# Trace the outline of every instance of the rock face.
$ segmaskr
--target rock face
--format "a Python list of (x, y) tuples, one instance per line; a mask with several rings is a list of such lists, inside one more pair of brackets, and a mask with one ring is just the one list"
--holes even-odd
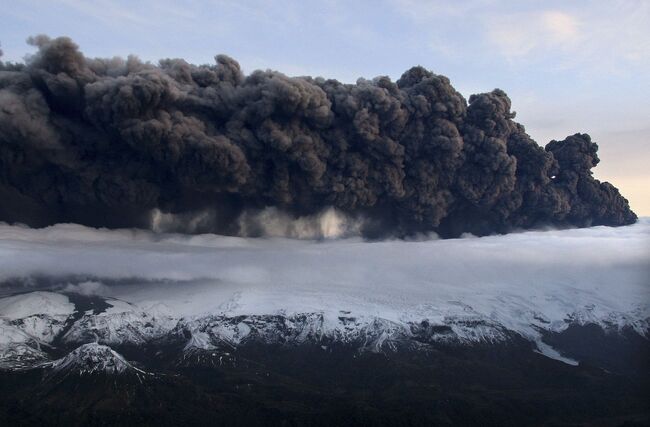
[(20, 342), (7, 345), (0, 349), (0, 370), (13, 370), (17, 371), (35, 368), (43, 365), (49, 361), (49, 358), (47, 354), (36, 346), (33, 347), (27, 344)]

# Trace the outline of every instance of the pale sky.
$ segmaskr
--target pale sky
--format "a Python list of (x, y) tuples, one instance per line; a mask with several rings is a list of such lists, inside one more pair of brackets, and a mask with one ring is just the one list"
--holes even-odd
[(5, 60), (19, 61), (34, 49), (24, 42), (29, 35), (69, 36), (77, 42), (87, 57), (125, 56), (131, 53), (155, 63), (160, 58), (181, 57), (192, 63), (211, 63), (215, 54), (224, 53), (236, 58), (247, 73), (255, 69), (275, 69), (290, 75), (323, 76), (349, 82), (385, 74), (396, 80), (409, 67), (417, 64), (449, 77), (453, 85), (465, 96), (499, 87), (509, 94), (518, 119), (540, 145), (577, 132), (588, 132), (600, 147), (601, 164), (593, 170), (597, 178), (611, 182), (620, 189), (638, 215), (650, 216), (650, 0), (559, 1), (439, 0), (310, 1), (182, 0), (96, 0), (13, 0), (0, 5), (0, 41)]

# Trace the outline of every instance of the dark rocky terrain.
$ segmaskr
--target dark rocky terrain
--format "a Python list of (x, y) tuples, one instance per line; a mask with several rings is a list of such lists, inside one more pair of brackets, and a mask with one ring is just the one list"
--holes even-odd
[(500, 344), (431, 346), (424, 351), (361, 352), (351, 345), (288, 345), (253, 342), (231, 349), (183, 351), (183, 342), (154, 343), (143, 346), (115, 346), (114, 350), (129, 360), (130, 367), (121, 372), (100, 370), (89, 372), (78, 364), (63, 372), (49, 365), (27, 370), (0, 372), (0, 425), (315, 425), (401, 425), (405, 426), (456, 425), (512, 426), (529, 425), (577, 426), (582, 425), (627, 426), (647, 425), (650, 421), (650, 343), (632, 332), (621, 335), (607, 334), (600, 329), (587, 325), (546, 337), (570, 357), (580, 357), (580, 365), (572, 366), (534, 352), (529, 342), (514, 338)]

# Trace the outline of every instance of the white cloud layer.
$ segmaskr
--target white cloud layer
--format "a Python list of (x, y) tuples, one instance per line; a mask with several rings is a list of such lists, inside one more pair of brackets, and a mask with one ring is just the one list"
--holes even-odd
[[(181, 315), (225, 310), (247, 314), (259, 313), (352, 310), (391, 319), (422, 315), (422, 311), (468, 310), (514, 323), (518, 311), (559, 321), (572, 313), (599, 313), (603, 316), (650, 315), (650, 220), (643, 219), (635, 225), (618, 228), (598, 227), (586, 229), (538, 231), (480, 238), (444, 240), (367, 242), (357, 239), (314, 241), (277, 238), (257, 239), (205, 235), (189, 236), (129, 230), (98, 230), (75, 225), (59, 225), (39, 230), (0, 224), (0, 283), (10, 284), (10, 278), (48, 275), (55, 278), (52, 283), (57, 289), (85, 294), (109, 295), (147, 306), (162, 302)], [(128, 284), (108, 285), (129, 278)]]

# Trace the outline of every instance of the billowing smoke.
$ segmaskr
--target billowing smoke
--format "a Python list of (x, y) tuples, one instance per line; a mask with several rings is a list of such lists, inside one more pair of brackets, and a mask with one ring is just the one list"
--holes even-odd
[(347, 233), (355, 229), (368, 236), (395, 235), (435, 232), (446, 238), (468, 232), (481, 235), (543, 225), (576, 226), (630, 224), (637, 218), (616, 188), (593, 178), (591, 170), (599, 161), (596, 146), (587, 134), (577, 134), (541, 147), (526, 134), (523, 126), (513, 121), (510, 98), (501, 90), (471, 96), (468, 103), (446, 78), (419, 67), (410, 68), (396, 83), (384, 76), (351, 84), (321, 78), (289, 77), (275, 71), (256, 71), (246, 77), (235, 60), (219, 54), (214, 65), (191, 65), (180, 59), (164, 59), (156, 66), (134, 58), (87, 59), (70, 39), (37, 36), (28, 41), (39, 49), (25, 64), (0, 63), (0, 220), (42, 226), (60, 222), (75, 222), (93, 226), (175, 228), (190, 232), (299, 235), (304, 231)]

